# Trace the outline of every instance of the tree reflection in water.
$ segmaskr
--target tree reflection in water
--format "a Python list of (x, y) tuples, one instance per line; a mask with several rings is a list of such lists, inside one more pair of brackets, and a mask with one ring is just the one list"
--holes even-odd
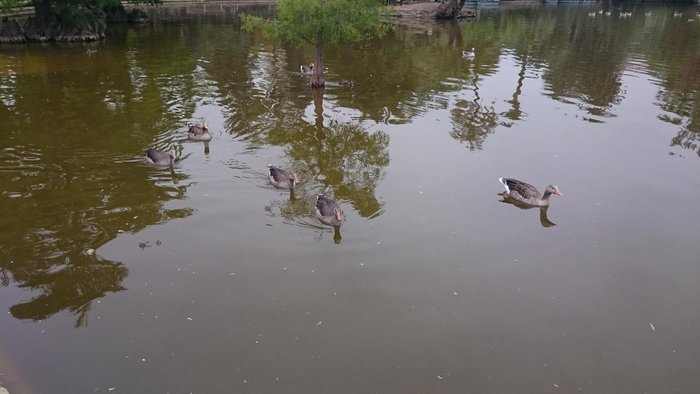
[[(315, 123), (302, 128), (299, 132), (271, 132), (269, 139), (286, 146), (287, 154), (292, 162), (291, 166), (299, 173), (301, 183), (295, 190), (296, 198), (283, 201), (274, 201), (265, 208), (270, 215), (275, 207), (279, 209), (280, 215), (288, 221), (310, 225), (304, 218), (309, 218), (315, 211), (316, 194), (325, 193), (343, 205), (349, 203), (362, 218), (373, 218), (381, 213), (382, 205), (374, 194), (384, 169), (389, 163), (389, 135), (382, 131), (371, 131), (357, 123), (341, 123), (332, 120), (327, 126), (323, 121), (322, 91), (314, 93)], [(337, 244), (341, 238), (337, 228), (333, 236)], [(320, 224), (314, 216), (312, 223), (320, 228)]]
[(109, 292), (118, 292), (126, 289), (120, 285), (129, 272), (121, 263), (108, 261), (92, 256), (76, 255), (66, 259), (67, 263), (61, 266), (57, 265), (45, 270), (33, 271), (19, 287), (39, 290), (41, 294), (35, 297), (30, 301), (17, 304), (10, 308), (11, 315), (19, 319), (43, 320), (61, 311), (66, 310), (76, 316), (76, 326), (87, 326), (87, 314), (93, 301), (104, 296)]
[(480, 103), (480, 98), (478, 92), (478, 88), (474, 88), (475, 97), (472, 101), (460, 99), (455, 102), (455, 106), (451, 111), (451, 116), (453, 127), (450, 135), (457, 140), (468, 144), (470, 151), (481, 150), (484, 142), (488, 135), (494, 132), (495, 128), (499, 125), (499, 116), (496, 112), (493, 106), (485, 106)]
[(18, 319), (42, 320), (62, 311), (67, 311), (76, 316), (75, 326), (85, 326), (92, 302), (110, 293), (125, 290), (122, 283), (128, 274), (128, 268), (120, 262), (109, 261), (94, 254), (94, 250), (114, 239), (121, 232), (137, 232), (149, 225), (192, 215), (189, 208), (167, 209), (163, 206), (167, 201), (184, 198), (187, 187), (175, 183), (188, 177), (172, 170), (158, 169), (142, 164), (140, 158), (127, 159), (115, 166), (115, 157), (84, 152), (78, 158), (59, 150), (51, 152), (18, 147), (14, 149), (5, 149), (0, 155), (5, 171), (0, 172), (0, 180), (15, 198), (5, 200), (3, 208), (14, 212), (2, 221), (0, 231), (6, 238), (0, 251), (0, 274), (3, 286), (8, 286), (11, 280), (21, 287), (40, 293), (29, 300), (10, 307), (11, 314)]

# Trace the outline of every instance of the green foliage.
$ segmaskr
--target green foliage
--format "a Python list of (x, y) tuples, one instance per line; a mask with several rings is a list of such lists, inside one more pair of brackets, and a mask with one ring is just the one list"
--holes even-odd
[[(108, 8), (121, 6), (121, 0), (31, 0), (27, 1), (19, 0), (0, 0), (0, 11), (7, 12), (26, 6), (33, 6), (38, 13), (52, 20), (56, 20), (59, 25), (70, 27), (83, 26), (94, 24), (104, 27), (105, 23), (105, 15), (104, 10)], [(163, 0), (129, 0), (127, 3), (156, 5), (161, 4)]]
[(273, 20), (265, 20), (259, 17), (248, 15), (241, 15), (244, 30), (251, 30), (260, 28), (268, 37), (295, 45), (311, 44), (316, 45), (317, 32), (323, 36), (323, 44), (327, 44), (332, 46), (360, 41), (373, 35), (381, 35), (386, 31), (386, 27), (381, 20), (382, 0), (281, 0), (278, 6), (277, 18)]
[(28, 4), (24, 1), (18, 0), (0, 0), (0, 11), (6, 13), (22, 7)]

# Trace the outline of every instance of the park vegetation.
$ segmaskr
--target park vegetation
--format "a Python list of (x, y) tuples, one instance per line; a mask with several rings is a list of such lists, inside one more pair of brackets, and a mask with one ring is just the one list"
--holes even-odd
[(386, 30), (386, 25), (382, 22), (381, 13), (384, 6), (384, 0), (281, 0), (278, 6), (276, 19), (267, 19), (257, 16), (242, 14), (241, 19), (245, 30), (261, 30), (267, 37), (289, 44), (297, 46), (309, 45), (315, 47), (315, 57), (313, 61), (313, 67), (309, 67), (310, 79), (310, 85), (316, 88), (325, 86), (323, 51), (324, 46), (336, 46), (345, 44), (356, 43), (374, 36), (381, 36)]

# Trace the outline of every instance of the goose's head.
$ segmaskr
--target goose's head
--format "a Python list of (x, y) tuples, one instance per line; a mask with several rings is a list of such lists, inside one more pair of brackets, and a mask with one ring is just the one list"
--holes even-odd
[(546, 193), (554, 194), (563, 197), (563, 195), (560, 191), (558, 187), (554, 185), (548, 185), (545, 190)]

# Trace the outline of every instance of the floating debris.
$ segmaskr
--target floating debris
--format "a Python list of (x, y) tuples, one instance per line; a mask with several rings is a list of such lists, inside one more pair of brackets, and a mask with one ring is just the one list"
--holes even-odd
[(649, 324), (652, 331), (653, 332), (655, 332), (655, 327), (650, 321)]

